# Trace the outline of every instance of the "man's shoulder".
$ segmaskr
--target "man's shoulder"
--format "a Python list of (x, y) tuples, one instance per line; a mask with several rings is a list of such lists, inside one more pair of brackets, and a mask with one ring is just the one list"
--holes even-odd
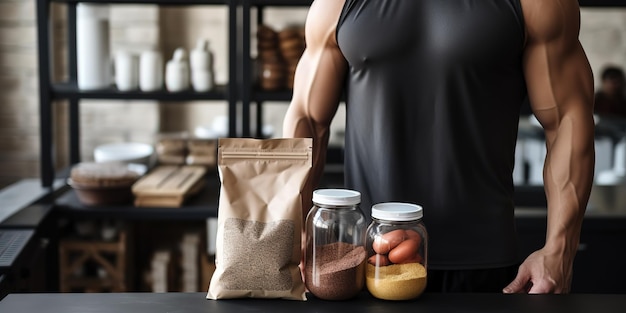
[(578, 0), (520, 0), (527, 33), (530, 39), (534, 37), (539, 37), (544, 39), (548, 39), (566, 34), (578, 34), (578, 30), (580, 23), (580, 13)]
[(315, 0), (311, 5), (307, 16), (307, 20), (305, 24), (305, 29), (307, 41), (308, 44), (319, 44), (324, 45), (328, 43), (328, 41), (334, 42), (335, 36), (334, 36), (339, 18), (344, 6), (345, 0)]
[(519, 0), (526, 19), (527, 21), (546, 16), (558, 17), (569, 14), (573, 12), (579, 12), (579, 5), (578, 0), (552, 0), (548, 1), (544, 0)]
[(529, 10), (535, 13), (547, 13), (545, 14), (555, 13), (559, 11), (563, 11), (575, 8), (575, 9), (579, 9), (579, 5), (578, 0), (553, 0), (549, 1), (543, 0), (519, 0), (522, 7), (525, 11)]
[(332, 19), (335, 16), (339, 15), (343, 9), (344, 5), (347, 0), (314, 0), (309, 8), (309, 15), (314, 14), (319, 14), (319, 17), (327, 17)]

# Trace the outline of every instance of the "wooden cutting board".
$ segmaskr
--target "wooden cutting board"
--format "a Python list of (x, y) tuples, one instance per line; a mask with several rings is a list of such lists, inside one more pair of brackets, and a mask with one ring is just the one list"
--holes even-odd
[(206, 168), (199, 166), (187, 166), (164, 165), (157, 167), (140, 179), (132, 186), (132, 190), (135, 197), (134, 205), (140, 207), (180, 207), (188, 197), (195, 194), (201, 190), (205, 183), (204, 176), (206, 172)]

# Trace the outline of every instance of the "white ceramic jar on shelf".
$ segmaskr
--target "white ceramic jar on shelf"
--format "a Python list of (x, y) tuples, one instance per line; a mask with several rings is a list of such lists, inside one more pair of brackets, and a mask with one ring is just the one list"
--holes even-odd
[(173, 58), (167, 62), (165, 74), (165, 82), (167, 90), (171, 92), (176, 92), (183, 91), (189, 89), (190, 83), (190, 74), (188, 61), (186, 52), (184, 48), (178, 48), (174, 51)]
[(86, 90), (108, 88), (112, 82), (112, 67), (110, 54), (109, 11), (109, 5), (105, 4), (83, 3), (78, 3), (76, 9), (76, 28), (77, 78), (78, 88)]
[(163, 85), (163, 59), (160, 52), (153, 50), (142, 51), (140, 56), (139, 75), (139, 86), (142, 91), (147, 92), (161, 90)]
[(194, 90), (200, 92), (210, 91), (214, 86), (213, 63), (213, 56), (207, 39), (199, 39), (195, 48), (191, 50), (190, 55), (191, 84)]
[(118, 51), (115, 56), (115, 69), (114, 67), (115, 75), (115, 82), (118, 90), (123, 91), (127, 91), (136, 90), (139, 86), (139, 61), (137, 55), (131, 52), (127, 51)]

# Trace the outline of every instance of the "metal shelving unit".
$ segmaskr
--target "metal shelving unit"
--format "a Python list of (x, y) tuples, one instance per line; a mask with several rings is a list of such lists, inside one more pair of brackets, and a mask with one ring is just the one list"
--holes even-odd
[[(229, 128), (229, 136), (233, 137), (237, 136), (236, 128), (237, 122), (237, 106), (236, 61), (234, 57), (236, 49), (237, 20), (236, 15), (237, 0), (37, 0), (37, 21), (39, 56), (38, 54), (40, 99), (40, 154), (42, 187), (51, 187), (55, 177), (53, 139), (54, 127), (52, 119), (52, 106), (55, 100), (67, 100), (69, 104), (69, 121), (68, 125), (69, 137), (69, 148), (70, 164), (80, 163), (80, 145), (79, 119), (80, 99), (145, 100), (156, 100), (165, 102), (205, 100), (225, 100), (228, 104)], [(153, 4), (165, 6), (216, 5), (228, 6), (229, 10), (228, 17), (229, 58), (228, 62), (229, 74), (229, 83), (225, 86), (219, 86), (211, 92), (203, 93), (188, 91), (173, 93), (164, 90), (153, 92), (142, 92), (138, 91), (122, 92), (113, 87), (100, 90), (80, 90), (77, 86), (76, 29), (76, 5), (81, 2), (91, 3), (126, 4)], [(51, 2), (64, 3), (67, 7), (67, 59), (69, 79), (65, 82), (59, 83), (53, 83), (51, 77), (50, 8)]]
[[(69, 173), (55, 173), (54, 166), (52, 106), (55, 100), (68, 100), (69, 106), (70, 163), (74, 164), (80, 162), (79, 147), (79, 113), (80, 101), (86, 99), (133, 100), (156, 100), (164, 103), (180, 101), (211, 100), (224, 100), (228, 102), (229, 122), (229, 136), (234, 137), (239, 136), (250, 137), (249, 103), (245, 99), (252, 99), (262, 101), (275, 100), (288, 101), (291, 97), (291, 91), (272, 92), (256, 91), (249, 88), (250, 77), (242, 73), (250, 73), (250, 25), (249, 19), (251, 6), (301, 6), (310, 5), (312, 0), (249, 1), (245, 0), (37, 0), (39, 58), (41, 143), (41, 177), (43, 186), (50, 187), (56, 176), (65, 176)], [(163, 90), (152, 92), (131, 91), (125, 92), (117, 90), (114, 86), (99, 90), (80, 90), (77, 85), (76, 50), (76, 5), (81, 2), (90, 3), (125, 4), (155, 4), (164, 6), (215, 5), (228, 6), (229, 70), (229, 83), (206, 93), (199, 93), (192, 90), (173, 93)], [(217, 216), (219, 182), (216, 173), (207, 175), (207, 183), (204, 189), (180, 208), (136, 208), (132, 204), (122, 205), (86, 206), (81, 203), (74, 192), (68, 188), (56, 192), (54, 203), (55, 211), (65, 217), (76, 218), (109, 218), (139, 220), (199, 220)], [(57, 83), (51, 80), (50, 17), (50, 6), (52, 2), (66, 4), (68, 9), (67, 28), (68, 42), (67, 46), (68, 52), (67, 60), (69, 76), (68, 81)], [(237, 123), (242, 127), (241, 134), (237, 134)], [(242, 102), (240, 115), (237, 113), (239, 102)]]

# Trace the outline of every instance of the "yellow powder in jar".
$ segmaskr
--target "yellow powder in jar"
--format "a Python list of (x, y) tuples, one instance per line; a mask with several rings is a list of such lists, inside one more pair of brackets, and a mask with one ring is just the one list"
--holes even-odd
[(415, 298), (419, 296), (424, 292), (426, 285), (426, 279), (427, 275), (425, 267), (418, 263), (396, 264), (378, 267), (368, 263), (366, 270), (366, 285), (370, 293), (377, 298), (387, 300), (407, 300)]

